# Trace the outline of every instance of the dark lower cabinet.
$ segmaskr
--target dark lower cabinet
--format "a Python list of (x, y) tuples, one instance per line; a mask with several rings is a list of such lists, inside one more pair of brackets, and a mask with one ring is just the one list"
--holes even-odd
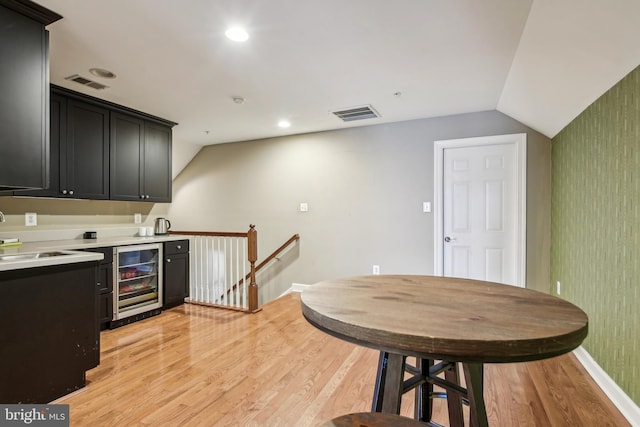
[(98, 322), (100, 331), (101, 330), (107, 329), (113, 319), (113, 247), (104, 247), (100, 248), (93, 248), (87, 251), (103, 253), (104, 257), (102, 261), (100, 261), (98, 272), (98, 283), (97, 281), (99, 304), (99, 318)]
[(189, 240), (165, 242), (163, 250), (164, 256), (164, 270), (163, 309), (174, 307), (184, 303), (184, 299), (189, 296)]
[(99, 364), (99, 332), (96, 326), (98, 314), (98, 293), (96, 285), (98, 270), (98, 262), (87, 262), (14, 270), (0, 272), (0, 311), (2, 318), (0, 325), (0, 362), (0, 403), (47, 403), (85, 386), (85, 372)]

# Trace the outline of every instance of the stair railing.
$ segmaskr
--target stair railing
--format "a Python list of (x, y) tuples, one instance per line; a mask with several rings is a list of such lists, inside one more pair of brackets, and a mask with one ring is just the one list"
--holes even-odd
[(250, 225), (250, 229), (246, 232), (169, 231), (171, 234), (189, 236), (190, 242), (190, 272), (189, 297), (185, 299), (185, 303), (204, 305), (236, 310), (250, 313), (254, 313), (260, 310), (258, 302), (258, 286), (256, 282), (256, 273), (277, 257), (281, 253), (300, 238), (298, 234), (294, 235), (260, 263), (256, 267), (257, 255), (257, 232), (254, 225)]
[[(257, 232), (253, 223), (247, 232), (170, 231), (171, 234), (189, 236), (190, 242), (190, 273), (189, 296), (184, 302), (195, 304), (219, 307), (252, 313), (259, 311), (257, 285), (255, 281), (255, 264), (257, 260)], [(241, 278), (247, 277), (251, 279), (249, 283), (243, 282), (243, 286), (236, 286), (233, 292), (227, 293)]]
[[(279, 260), (278, 256), (293, 243), (299, 240), (300, 238), (299, 234), (293, 234), (290, 238), (271, 254), (257, 265), (255, 268), (255, 275), (264, 267), (270, 262), (274, 260)], [(237, 286), (241, 286), (245, 280), (249, 279), (251, 273), (249, 273), (231, 288), (227, 292), (229, 293), (235, 290)]]

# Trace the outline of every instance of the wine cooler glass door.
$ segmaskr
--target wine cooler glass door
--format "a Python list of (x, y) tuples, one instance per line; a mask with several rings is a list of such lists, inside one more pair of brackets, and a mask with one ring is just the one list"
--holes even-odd
[(115, 270), (116, 296), (114, 300), (114, 311), (116, 320), (161, 307), (162, 303), (162, 262), (161, 246), (157, 244), (152, 245), (140, 245), (117, 248), (117, 266)]

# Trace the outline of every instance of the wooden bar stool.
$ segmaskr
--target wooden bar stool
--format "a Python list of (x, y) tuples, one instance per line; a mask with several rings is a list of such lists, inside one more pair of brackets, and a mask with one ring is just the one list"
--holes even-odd
[(353, 413), (335, 418), (321, 425), (320, 427), (423, 427), (429, 425), (412, 419), (393, 414), (383, 413)]

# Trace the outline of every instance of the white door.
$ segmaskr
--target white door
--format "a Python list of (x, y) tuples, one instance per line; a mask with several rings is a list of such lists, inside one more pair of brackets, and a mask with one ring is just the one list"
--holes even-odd
[(442, 272), (444, 276), (468, 278), (524, 286), (524, 216), (524, 197), (521, 193), (526, 187), (522, 186), (524, 178), (521, 148), (518, 143), (518, 139), (511, 135), (450, 141), (446, 144), (440, 144), (441, 172), (441, 196), (441, 235), (435, 238), (441, 238)]

